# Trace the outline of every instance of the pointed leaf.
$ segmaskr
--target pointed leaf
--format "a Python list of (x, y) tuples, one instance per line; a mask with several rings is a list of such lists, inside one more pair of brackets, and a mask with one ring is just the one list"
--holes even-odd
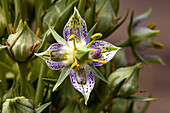
[(57, 81), (57, 79), (46, 78), (42, 78), (42, 80), (50, 84), (55, 85)]
[(68, 45), (64, 38), (63, 38), (53, 29), (51, 25), (47, 23), (48, 26), (55, 40), (60, 44)]
[(95, 66), (89, 65), (90, 68), (93, 74), (100, 79), (107, 83), (107, 80), (106, 79), (102, 74)]
[(122, 21), (115, 26), (110, 29), (109, 31), (104, 34), (103, 38), (108, 36), (115, 31), (124, 23), (127, 18), (129, 13), (129, 9), (127, 9), (126, 15)]
[(53, 90), (54, 92), (56, 90), (65, 79), (70, 73), (70, 71), (71, 67), (69, 66), (65, 68), (64, 69), (61, 73), (58, 80), (57, 81), (57, 82), (54, 87)]
[(139, 97), (129, 96), (131, 97), (127, 97), (126, 99), (134, 101), (145, 101), (143, 102), (148, 101), (155, 101), (160, 99), (156, 98), (145, 98)]
[(96, 27), (97, 23), (90, 29), (90, 30), (87, 35), (87, 40), (86, 44), (88, 44), (90, 42), (91, 38), (92, 35)]
[(44, 104), (37, 108), (35, 110), (36, 113), (40, 113), (45, 109), (51, 104), (51, 102), (47, 102), (49, 103)]
[(134, 11), (132, 11), (131, 15), (130, 22), (128, 26), (128, 34), (130, 38), (132, 33), (133, 20), (134, 15)]
[(150, 102), (147, 102), (143, 108), (140, 113), (145, 113), (148, 108), (150, 104)]

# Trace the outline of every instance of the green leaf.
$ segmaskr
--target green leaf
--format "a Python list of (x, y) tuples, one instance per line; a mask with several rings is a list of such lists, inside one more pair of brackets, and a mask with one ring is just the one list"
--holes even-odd
[(147, 101), (145, 102), (152, 101), (160, 100), (157, 98), (144, 98), (131, 96), (129, 97), (126, 98), (126, 99), (134, 101), (145, 101), (143, 102)]
[(57, 79), (46, 78), (42, 78), (42, 80), (50, 84), (55, 85), (57, 81)]
[(127, 9), (126, 15), (122, 21), (115, 26), (110, 29), (109, 31), (104, 34), (103, 38), (108, 36), (115, 31), (124, 23), (127, 18), (129, 13), (129, 9)]
[(90, 41), (91, 39), (91, 37), (96, 27), (97, 23), (90, 29), (90, 30), (87, 35), (87, 43), (86, 41), (87, 45)]
[(36, 113), (41, 113), (45, 108), (46, 110), (46, 106), (47, 108), (51, 103), (52, 102), (47, 102), (49, 103), (44, 104), (39, 107), (35, 109)]
[(55, 91), (65, 79), (70, 73), (70, 71), (71, 67), (69, 66), (65, 68), (64, 67), (64, 71), (63, 69), (59, 77), (59, 79), (58, 79), (56, 84), (55, 85), (53, 89), (53, 91)]
[(148, 108), (150, 104), (150, 102), (147, 102), (143, 108), (140, 113), (145, 113)]
[(90, 68), (93, 74), (100, 79), (107, 83), (108, 82), (104, 76), (102, 74), (95, 66), (89, 65)]
[(63, 38), (53, 29), (51, 25), (47, 23), (48, 26), (55, 40), (60, 44), (68, 45), (64, 38)]
[(131, 15), (130, 22), (128, 26), (128, 32), (130, 38), (132, 33), (133, 20), (134, 15), (134, 11), (132, 11)]

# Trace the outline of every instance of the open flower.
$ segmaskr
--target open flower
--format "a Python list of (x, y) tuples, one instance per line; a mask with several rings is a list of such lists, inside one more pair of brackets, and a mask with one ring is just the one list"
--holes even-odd
[(73, 14), (67, 23), (64, 28), (63, 34), (65, 39), (65, 43), (59, 43), (59, 42), (51, 45), (46, 51), (41, 53), (37, 53), (36, 55), (42, 58), (47, 64), (51, 69), (53, 69), (57, 70), (71, 65), (70, 73), (70, 77), (72, 85), (76, 88), (75, 89), (82, 93), (85, 99), (85, 100), (86, 105), (90, 95), (90, 94), (94, 86), (95, 82), (92, 71), (91, 70), (89, 66), (89, 65), (93, 65), (98, 66), (105, 64), (112, 59), (119, 48), (105, 41), (96, 41), (96, 39), (98, 39), (102, 37), (102, 33), (97, 33), (91, 36), (92, 40), (91, 42), (87, 44), (87, 27), (85, 22), (81, 17), (78, 12), (76, 8), (75, 8)]

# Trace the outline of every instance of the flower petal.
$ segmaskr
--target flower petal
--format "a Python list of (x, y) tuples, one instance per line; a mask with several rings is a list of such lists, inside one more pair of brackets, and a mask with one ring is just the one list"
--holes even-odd
[(84, 46), (86, 45), (87, 35), (87, 29), (86, 24), (84, 20), (80, 15), (77, 9), (75, 7), (73, 15), (71, 17), (67, 23), (64, 28), (64, 33), (63, 31), (64, 38), (65, 38), (67, 42), (70, 47), (73, 47), (73, 41), (69, 41), (69, 37), (73, 34), (76, 35), (76, 43), (80, 43), (84, 45)]
[(72, 60), (72, 58), (73, 60), (72, 55), (70, 51), (70, 48), (62, 44), (60, 44), (54, 43), (56, 44), (52, 44), (45, 52), (39, 53), (35, 53), (35, 55), (40, 57), (47, 63), (48, 67), (51, 67), (49, 68), (57, 70), (65, 67), (69, 65), (73, 62)]
[(91, 92), (94, 86), (95, 82), (92, 72), (88, 66), (87, 65), (85, 66), (80, 68), (76, 70), (71, 69), (70, 72), (70, 77), (72, 84), (75, 88), (77, 90), (82, 93), (85, 99), (85, 103), (86, 105), (89, 98)]
[[(114, 56), (116, 53), (120, 48), (115, 46), (108, 42), (104, 41), (96, 41), (88, 48), (91, 49), (96, 49), (96, 51), (91, 51), (89, 55), (91, 56), (88, 56), (92, 59), (100, 60), (104, 60), (109, 62)], [(89, 63), (92, 65), (98, 66), (102, 65), (102, 64), (98, 62), (90, 61)]]

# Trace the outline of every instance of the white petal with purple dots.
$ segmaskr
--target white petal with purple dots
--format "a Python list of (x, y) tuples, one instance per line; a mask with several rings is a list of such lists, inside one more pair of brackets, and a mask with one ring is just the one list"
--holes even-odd
[(56, 44), (52, 44), (45, 52), (39, 53), (35, 53), (35, 55), (41, 57), (51, 69), (53, 69), (57, 70), (65, 67), (69, 65), (73, 62), (72, 59), (73, 61), (72, 49), (65, 45), (61, 44), (54, 43)]
[[(99, 60), (104, 60), (109, 62), (114, 56), (116, 53), (120, 48), (115, 46), (112, 44), (108, 42), (104, 41), (96, 41), (88, 48), (91, 49), (96, 49), (95, 51), (91, 51), (89, 55), (89, 58)], [(98, 66), (102, 65), (102, 64), (98, 62), (90, 61), (89, 63), (92, 65)]]
[(89, 98), (90, 94), (93, 89), (95, 82), (92, 72), (88, 66), (87, 64), (86, 66), (84, 66), (80, 68), (75, 70), (73, 69), (70, 70), (70, 77), (72, 85), (76, 88), (75, 89), (82, 93), (85, 99), (85, 103), (87, 106), (87, 102)]
[(86, 23), (82, 17), (80, 15), (77, 9), (75, 8), (74, 7), (74, 12), (73, 14), (67, 23), (64, 28), (63, 34), (65, 39), (70, 47), (73, 47), (73, 41), (69, 41), (69, 37), (73, 34), (77, 36), (76, 37), (75, 40), (78, 45), (82, 44), (84, 46), (86, 45), (87, 37), (87, 30)]

